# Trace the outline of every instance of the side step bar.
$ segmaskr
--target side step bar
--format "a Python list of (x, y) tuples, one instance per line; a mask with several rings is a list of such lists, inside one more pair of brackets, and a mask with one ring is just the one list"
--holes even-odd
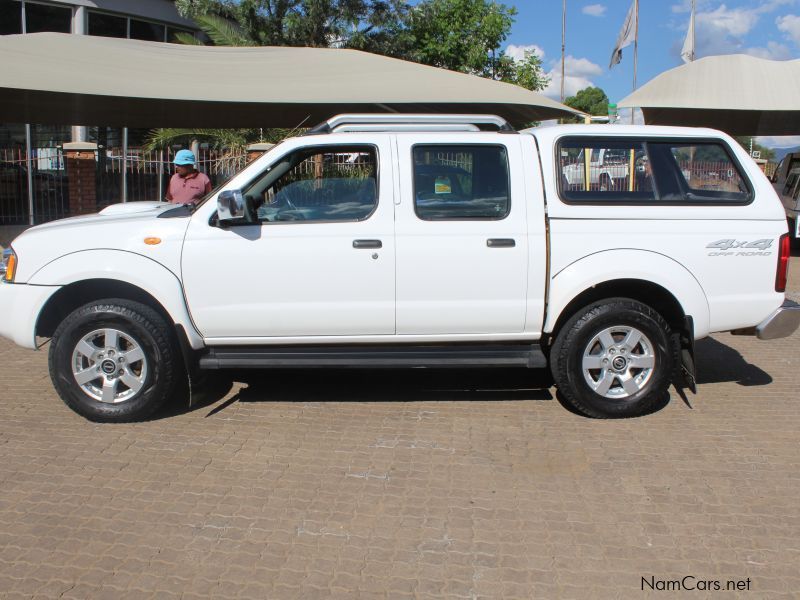
[(456, 368), (505, 367), (544, 368), (548, 364), (539, 344), (509, 344), (505, 345), (467, 345), (433, 346), (417, 345), (331, 346), (219, 346), (210, 348), (199, 360), (199, 368), (204, 369), (251, 368)]

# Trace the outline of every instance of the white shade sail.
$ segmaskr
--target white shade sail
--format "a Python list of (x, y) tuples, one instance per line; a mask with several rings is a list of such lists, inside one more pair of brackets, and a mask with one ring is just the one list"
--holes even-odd
[(498, 114), (517, 127), (534, 121), (575, 115), (575, 111), (540, 94), (510, 84), (354, 50), (298, 47), (205, 47), (54, 33), (0, 36), (0, 122), (63, 123), (139, 127), (293, 127), (302, 122), (307, 126), (341, 112), (445, 112)]
[(734, 135), (800, 135), (800, 60), (784, 61), (767, 60), (747, 55), (722, 55), (702, 58), (662, 73), (622, 100), (617, 106), (643, 109), (646, 124), (702, 126), (720, 129)]

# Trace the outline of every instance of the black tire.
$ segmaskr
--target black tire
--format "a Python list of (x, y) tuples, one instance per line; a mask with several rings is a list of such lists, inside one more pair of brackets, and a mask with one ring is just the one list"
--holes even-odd
[[(561, 328), (551, 349), (550, 366), (558, 389), (564, 401), (579, 413), (596, 418), (625, 418), (651, 413), (664, 401), (673, 377), (677, 359), (669, 325), (655, 310), (635, 300), (623, 298), (611, 298), (590, 305), (578, 311)], [(584, 370), (584, 360), (605, 361), (626, 358), (623, 354), (611, 355), (612, 350), (603, 350), (603, 344), (597, 340), (601, 333), (610, 331), (615, 343), (611, 348), (618, 353), (624, 350), (623, 338), (614, 336), (613, 331), (637, 331), (643, 335), (639, 346), (625, 350), (628, 356), (634, 356), (637, 361), (652, 360), (653, 365), (650, 369), (633, 367), (634, 362), (622, 363), (618, 372), (610, 366)], [(613, 382), (604, 396), (590, 386), (589, 379), (598, 384), (607, 378)], [(632, 387), (641, 386), (633, 394), (623, 388), (622, 377), (633, 380)]]
[[(127, 422), (143, 420), (160, 408), (171, 394), (177, 381), (182, 377), (183, 369), (174, 333), (162, 316), (147, 305), (125, 299), (104, 299), (79, 307), (63, 320), (53, 335), (49, 352), (49, 372), (56, 390), (67, 406), (87, 419), (98, 422)], [(120, 341), (113, 346), (118, 349), (115, 359), (88, 359), (86, 353), (79, 353), (78, 344), (99, 330), (118, 332)], [(129, 393), (130, 397), (111, 402), (103, 402), (86, 389), (97, 390), (97, 394), (103, 395), (105, 381), (124, 372), (123, 366), (131, 370), (125, 376), (138, 377), (134, 386), (127, 387), (121, 375), (112, 390), (122, 395)], [(104, 369), (114, 367), (113, 375), (109, 376), (98, 370), (98, 377), (83, 386), (79, 384), (73, 371), (76, 361), (83, 364), (78, 369), (90, 366)], [(116, 360), (124, 361), (125, 349), (140, 349), (143, 359), (129, 365), (118, 365), (120, 372), (111, 364)], [(103, 339), (102, 346), (108, 341), (102, 334), (95, 339)], [(116, 395), (109, 393), (111, 399)]]
[(606, 174), (601, 174), (599, 180), (599, 191), (612, 191), (613, 185), (610, 176)]

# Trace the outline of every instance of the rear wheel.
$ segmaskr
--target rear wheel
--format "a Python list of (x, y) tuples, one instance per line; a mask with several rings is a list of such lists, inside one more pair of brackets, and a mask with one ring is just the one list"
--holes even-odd
[(109, 299), (86, 305), (74, 311), (60, 324), (53, 336), (49, 354), (50, 375), (56, 389), (63, 401), (76, 412), (93, 421), (112, 422), (136, 421), (148, 417), (160, 407), (170, 395), (181, 370), (179, 357), (171, 330), (162, 316), (151, 308), (141, 303), (119, 299)]
[(596, 418), (614, 418), (638, 416), (653, 411), (664, 398), (670, 384), (676, 359), (670, 339), (670, 328), (661, 316), (651, 308), (632, 299), (616, 298), (592, 304), (579, 311), (561, 328), (551, 351), (551, 369), (562, 397), (577, 411)]

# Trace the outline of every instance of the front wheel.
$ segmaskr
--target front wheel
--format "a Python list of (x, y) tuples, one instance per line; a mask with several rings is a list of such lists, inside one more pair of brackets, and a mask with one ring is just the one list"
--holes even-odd
[(64, 319), (52, 337), (49, 358), (50, 375), (57, 392), (65, 403), (76, 412), (93, 421), (106, 422), (125, 422), (141, 420), (151, 415), (163, 404), (172, 392), (181, 369), (174, 337), (165, 319), (153, 309), (141, 303), (120, 299), (109, 299), (85, 305), (77, 309)]
[(664, 398), (671, 382), (675, 361), (669, 326), (660, 315), (650, 307), (631, 299), (615, 298), (590, 305), (581, 310), (565, 323), (557, 336), (551, 352), (551, 369), (562, 397), (578, 412), (597, 418), (615, 418), (639, 416), (653, 411)]

